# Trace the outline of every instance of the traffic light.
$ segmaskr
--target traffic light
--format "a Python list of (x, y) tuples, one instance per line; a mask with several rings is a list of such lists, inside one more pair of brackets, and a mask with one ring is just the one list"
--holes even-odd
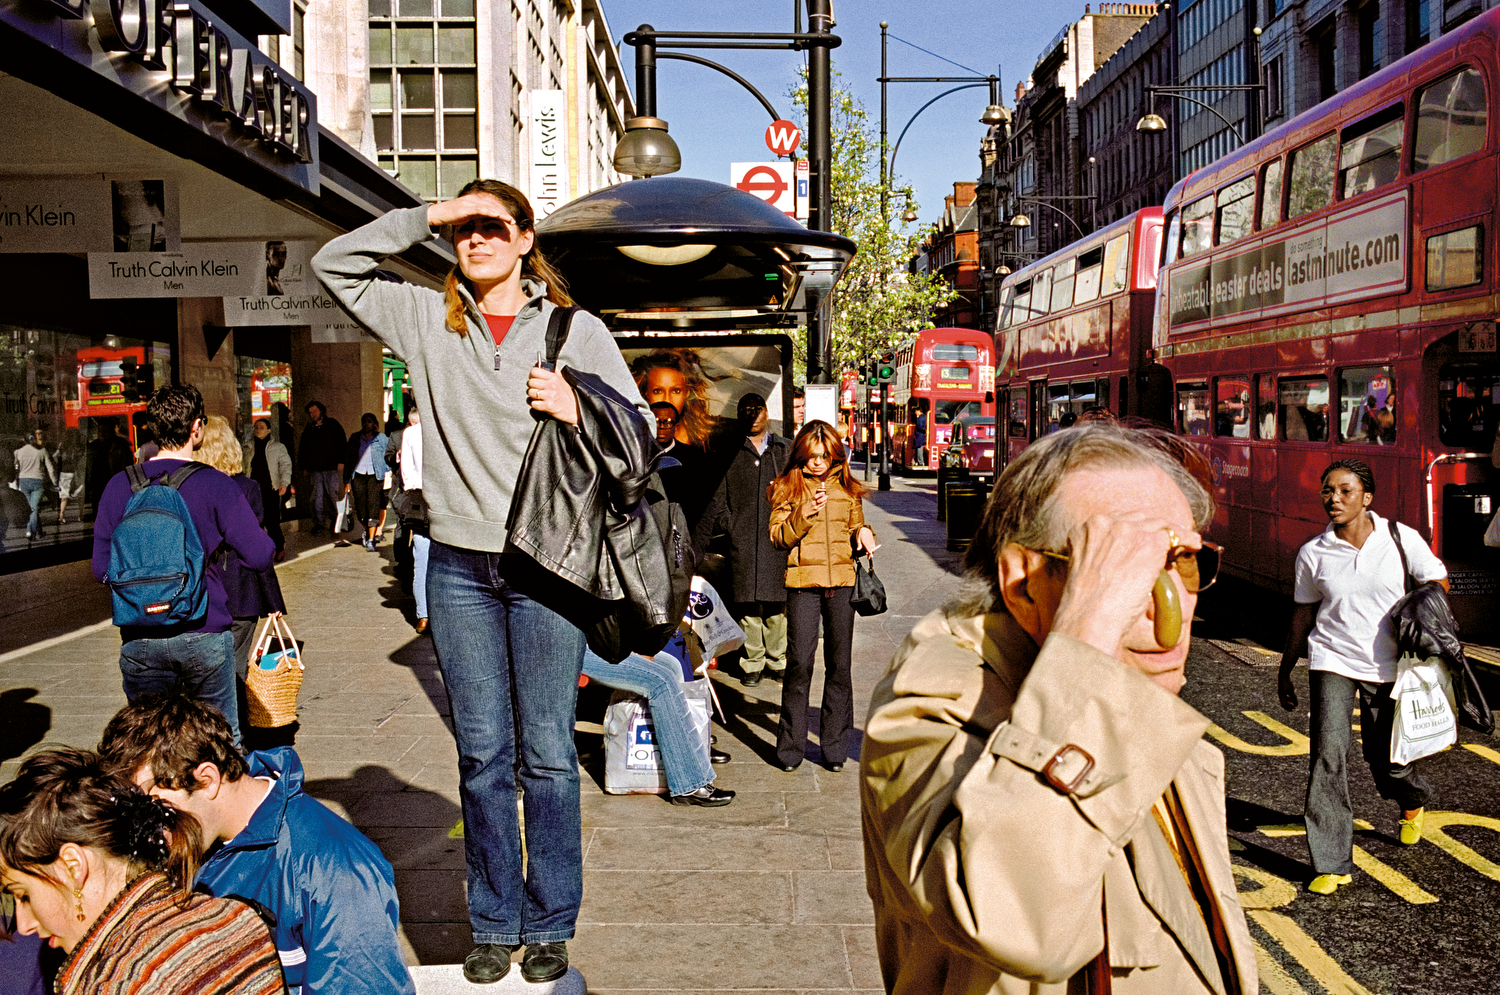
[(881, 356), (877, 363), (875, 372), (878, 385), (888, 385), (894, 383), (895, 377), (895, 357), (893, 351), (887, 350)]
[(868, 383), (868, 373), (866, 361), (862, 359), (858, 362), (857, 371), (857, 383), (862, 385)]
[(149, 397), (154, 389), (154, 368), (150, 365), (141, 365), (134, 356), (127, 356), (120, 360), (122, 397), (127, 402), (137, 403)]

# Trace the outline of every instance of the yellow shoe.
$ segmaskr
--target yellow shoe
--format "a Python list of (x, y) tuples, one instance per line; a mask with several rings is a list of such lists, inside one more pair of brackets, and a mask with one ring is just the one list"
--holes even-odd
[(1413, 819), (1399, 819), (1400, 833), (1400, 842), (1408, 846), (1417, 844), (1421, 840), (1425, 809), (1418, 809)]
[(1331, 895), (1341, 886), (1351, 883), (1353, 876), (1346, 874), (1322, 874), (1314, 878), (1308, 885), (1308, 891), (1323, 895)]

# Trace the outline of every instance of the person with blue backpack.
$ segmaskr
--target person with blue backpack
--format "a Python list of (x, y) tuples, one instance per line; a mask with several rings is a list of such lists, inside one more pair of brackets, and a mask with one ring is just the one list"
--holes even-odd
[(108, 481), (100, 500), (95, 526), (92, 567), (95, 578), (111, 586), (114, 623), (121, 631), (120, 664), (125, 695), (131, 701), (148, 694), (177, 690), (216, 707), (238, 734), (239, 722), (231, 625), (224, 587), (214, 556), (222, 547), (232, 550), (248, 570), (271, 568), (275, 544), (261, 528), (241, 489), (226, 474), (194, 460), (194, 452), (203, 442), (206, 421), (202, 396), (192, 384), (158, 388), (147, 403), (147, 418), (161, 449), (154, 458), (127, 468)]

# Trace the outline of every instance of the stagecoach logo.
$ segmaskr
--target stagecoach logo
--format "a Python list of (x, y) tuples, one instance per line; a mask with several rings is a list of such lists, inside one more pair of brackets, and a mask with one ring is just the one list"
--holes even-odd
[(1167, 296), (1172, 332), (1194, 330), (1210, 319), (1231, 318), (1242, 320), (1403, 291), (1408, 285), (1409, 264), (1408, 191), (1358, 207), (1197, 266), (1185, 265), (1169, 272)]

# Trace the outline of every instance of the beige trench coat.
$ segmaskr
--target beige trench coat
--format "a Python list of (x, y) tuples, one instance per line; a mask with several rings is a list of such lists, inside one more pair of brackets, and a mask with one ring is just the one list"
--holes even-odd
[[(1252, 995), (1259, 992), (1254, 955), (1227, 853), (1223, 757), (1201, 737), (1209, 722), (1191, 707), (1108, 655), (1075, 640), (1054, 634), (1040, 650), (1008, 615), (952, 616), (940, 608), (914, 627), (873, 696), (861, 757), (861, 795), (868, 887), (874, 903), (879, 957), (887, 992), (960, 995), (1084, 992), (1083, 971), (1103, 948), (1106, 916), (1114, 995), (1197, 993)], [(1207, 887), (1229, 938), (1230, 966), (1222, 973), (1204, 920), (1150, 808), (1171, 783), (1176, 786), (1191, 837), (1202, 856)], [(1096, 765), (1071, 792), (1053, 786), (1038, 772), (1068, 743), (1087, 751)], [(1054, 770), (1058, 781), (1073, 782), (1081, 763)]]

